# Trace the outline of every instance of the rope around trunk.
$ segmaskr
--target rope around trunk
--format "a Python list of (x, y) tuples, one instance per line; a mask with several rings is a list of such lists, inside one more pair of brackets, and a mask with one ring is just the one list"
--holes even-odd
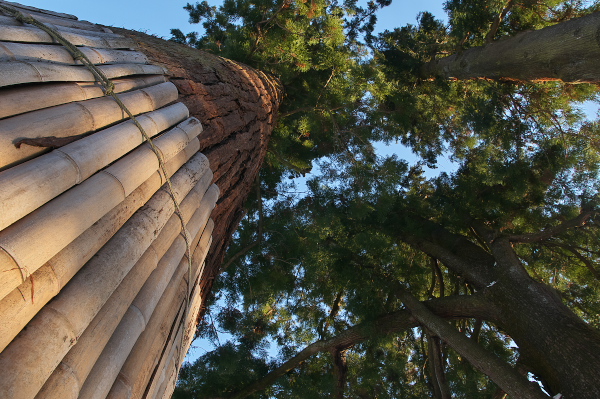
[(180, 350), (183, 351), (183, 342), (185, 335), (185, 324), (188, 315), (190, 302), (192, 271), (192, 257), (191, 244), (189, 234), (186, 228), (184, 219), (180, 209), (180, 204), (176, 199), (170, 178), (167, 173), (165, 163), (162, 154), (151, 138), (139, 122), (114, 91), (114, 83), (98, 68), (73, 44), (66, 39), (57, 31), (37, 20), (30, 15), (27, 15), (10, 6), (0, 4), (0, 10), (11, 16), (21, 23), (32, 25), (44, 31), (54, 40), (65, 48), (70, 53), (74, 60), (80, 61), (93, 75), (95, 79), (100, 85), (105, 95), (112, 97), (119, 106), (140, 131), (143, 137), (144, 141), (148, 142), (151, 149), (158, 159), (159, 167), (165, 179), (168, 190), (166, 190), (174, 205), (174, 212), (180, 221), (181, 225), (182, 234), (185, 241), (188, 267), (188, 273), (186, 303), (185, 313), (182, 319), (184, 330), (182, 334), (182, 340)]

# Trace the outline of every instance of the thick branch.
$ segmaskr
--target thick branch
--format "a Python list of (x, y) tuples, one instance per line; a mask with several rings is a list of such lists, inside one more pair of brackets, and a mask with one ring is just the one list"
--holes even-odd
[[(432, 257), (438, 259), (447, 267), (455, 273), (464, 278), (478, 289), (482, 289), (489, 285), (495, 279), (495, 272), (493, 268), (495, 261), (493, 257), (483, 249), (470, 241), (464, 236), (452, 233), (441, 226), (424, 218), (412, 215), (408, 215), (403, 211), (396, 215), (390, 215), (389, 223), (390, 233), (397, 235), (399, 239)], [(405, 229), (401, 226), (410, 226)]]
[(346, 384), (348, 367), (347, 365), (346, 350), (344, 349), (341, 350), (336, 348), (336, 349), (332, 351), (333, 362), (334, 370), (333, 375), (335, 386), (334, 399), (344, 399), (345, 388)]
[(429, 62), (422, 67), (423, 76), (438, 76), (444, 78), (467, 79), (481, 78), (520, 81), (543, 81), (560, 80), (571, 83), (596, 83), (600, 81), (600, 73), (597, 66), (600, 61), (600, 49), (597, 43), (597, 31), (600, 24), (600, 13), (596, 13), (564, 22), (535, 31), (526, 31), (509, 38), (495, 41), (484, 46), (471, 48), (456, 54)]
[(487, 44), (488, 43), (492, 42), (497, 32), (502, 21), (510, 10), (514, 4), (514, 0), (509, 0), (507, 4), (494, 20), (491, 26), (490, 30), (486, 36), (485, 40)]
[(249, 252), (249, 251), (260, 243), (260, 241), (255, 241), (250, 244), (239, 251), (235, 254), (223, 265), (221, 267), (220, 273), (224, 272), (230, 265), (242, 256)]
[(479, 345), (462, 334), (433, 312), (426, 306), (405, 290), (400, 293), (400, 298), (415, 318), (427, 328), (438, 336), (458, 353), (468, 360), (472, 365), (486, 375), (512, 397), (526, 399), (547, 399), (546, 395), (532, 383), (522, 376), (509, 365)]
[[(408, 311), (402, 310), (381, 316), (372, 321), (368, 321), (347, 329), (331, 339), (323, 341), (318, 341), (308, 346), (293, 357), (255, 383), (242, 390), (228, 397), (228, 399), (242, 399), (254, 393), (265, 389), (273, 384), (280, 377), (297, 367), (311, 356), (320, 352), (345, 349), (370, 338), (375, 334), (387, 334), (404, 331), (419, 325)], [(496, 319), (495, 310), (492, 303), (488, 302), (483, 295), (477, 295), (447, 297), (424, 302), (426, 306), (436, 315), (446, 318), (480, 317), (489, 320)]]
[(531, 243), (543, 241), (549, 239), (566, 231), (573, 228), (582, 226), (597, 212), (591, 209), (584, 210), (576, 217), (560, 224), (560, 225), (549, 228), (537, 233), (508, 236), (508, 240), (513, 243)]
[(431, 373), (432, 383), (434, 391), (434, 395), (436, 399), (451, 399), (451, 395), (449, 387), (447, 383), (444, 368), (444, 363), (442, 353), (441, 342), (439, 337), (427, 333), (428, 349), (428, 356), (431, 366)]

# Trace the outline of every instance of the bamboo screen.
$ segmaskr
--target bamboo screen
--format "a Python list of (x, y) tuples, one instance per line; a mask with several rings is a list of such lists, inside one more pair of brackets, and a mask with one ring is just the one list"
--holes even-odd
[(67, 15), (0, 1), (23, 11), (51, 27), (80, 49), (115, 83), (115, 90), (160, 150), (191, 242), (193, 264), (190, 270), (180, 222), (165, 183), (167, 178), (159, 168), (158, 160), (134, 124), (112, 98), (104, 96), (91, 73), (43, 31), (0, 13), (0, 352), (0, 398), (169, 398), (174, 388), (178, 370), (193, 338), (201, 302), (198, 284), (214, 224), (209, 217), (219, 195), (206, 157), (198, 151), (202, 126), (178, 100), (178, 92), (161, 66), (153, 65), (124, 38), (109, 30)]

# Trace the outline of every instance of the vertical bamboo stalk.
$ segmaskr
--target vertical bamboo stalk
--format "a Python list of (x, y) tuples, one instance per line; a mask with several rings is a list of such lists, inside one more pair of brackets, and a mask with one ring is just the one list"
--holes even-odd
[[(109, 125), (126, 119), (127, 115), (111, 96), (70, 103), (0, 120), (0, 169), (9, 167), (48, 151), (47, 149), (23, 144), (17, 147), (18, 140), (29, 139), (37, 139), (49, 136), (61, 138), (76, 136), (93, 132), (101, 129)], [(168, 82), (159, 85), (122, 94), (120, 98), (134, 115), (152, 111), (177, 99), (177, 89), (172, 83)]]
[[(164, 290), (157, 287), (158, 283), (152, 280), (139, 293), (129, 311), (129, 318), (124, 318), (108, 343), (83, 386), (79, 395), (80, 399), (97, 399), (104, 398), (108, 393), (122, 366), (126, 360), (137, 339), (145, 329), (147, 322), (151, 317), (155, 307)], [(198, 241), (218, 198), (218, 190), (211, 189), (207, 191), (194, 215), (189, 222), (189, 233), (194, 237), (198, 234)], [(170, 257), (166, 260), (173, 265), (167, 269), (171, 272), (168, 276), (157, 276), (156, 279), (168, 280), (173, 274), (185, 253), (185, 242), (183, 237), (179, 236), (169, 251)], [(187, 272), (188, 266), (185, 258), (181, 265), (182, 273)]]
[[(145, 204), (160, 187), (164, 181), (159, 172), (155, 173), (123, 201), (47, 262), (22, 284), (0, 301), (0, 353), (47, 302), (55, 296), (81, 268), (123, 225), (141, 206)], [(166, 164), (169, 177), (189, 160), (199, 149), (199, 140), (196, 138), (179, 154), (173, 158)]]
[(160, 399), (170, 399), (172, 396), (176, 386), (177, 378), (178, 374), (177, 365), (174, 366), (172, 370), (169, 378), (164, 381), (155, 398)]
[(181, 350), (182, 336), (184, 333), (181, 323), (178, 327), (178, 332), (174, 339), (169, 342), (169, 350), (167, 355), (162, 360), (159, 366), (160, 373), (152, 380), (146, 392), (145, 397), (149, 399), (155, 399), (162, 396), (166, 389), (166, 386), (172, 375), (177, 373), (177, 359)]
[[(77, 65), (82, 63), (74, 59), (72, 55), (66, 48), (61, 45), (52, 45), (23, 43), (5, 42), (0, 44), (0, 62), (13, 61), (40, 62), (50, 62), (71, 65)], [(118, 63), (147, 64), (148, 60), (144, 54), (137, 51), (81, 47), (77, 49), (82, 52), (93, 64), (113, 64)]]
[[(112, 162), (122, 157), (128, 152), (142, 144), (141, 132), (135, 125), (125, 122), (78, 141), (0, 173), (0, 229), (5, 228), (92, 175)], [(175, 104), (165, 115), (160, 110), (142, 116), (140, 122), (148, 128), (146, 132), (154, 136), (186, 116), (187, 110)], [(171, 129), (168, 133), (175, 135), (175, 130), (182, 130), (191, 142), (201, 131), (201, 124), (194, 118), (190, 118)]]
[[(61, 82), (59, 83), (49, 83), (41, 85), (29, 86), (24, 87), (20, 86), (5, 88), (0, 90), (0, 118), (4, 118), (37, 110), (73, 102), (89, 100), (95, 98), (102, 97), (104, 94), (100, 86), (96, 83), (76, 82)], [(115, 93), (122, 93), (127, 91), (140, 89), (160, 84), (166, 82), (166, 77), (162, 75), (149, 75), (133, 78), (129, 78), (113, 80)]]
[[(30, 275), (98, 220), (126, 198), (130, 193), (152, 175), (158, 168), (157, 158), (146, 144), (135, 150), (106, 169), (96, 174), (0, 232), (0, 269), (3, 274), (4, 283), (0, 288), (0, 297), (4, 297)], [(187, 135), (179, 130), (175, 130), (155, 140), (155, 144), (161, 151), (165, 160), (172, 158), (188, 141)], [(37, 244), (34, 251), (31, 247), (32, 241)], [(203, 162), (208, 162), (204, 156)]]
[[(68, 41), (76, 46), (84, 46), (102, 49), (130, 49), (136, 44), (130, 39), (116, 35), (105, 37), (86, 34), (82, 31), (78, 33), (63, 30), (60, 34)], [(55, 42), (51, 35), (36, 27), (32, 26), (28, 26), (0, 25), (0, 41), (7, 42), (32, 43), (38, 44), (43, 43), (54, 44)]]
[[(77, 339), (93, 319), (116, 288), (156, 237), (174, 211), (172, 201), (167, 191), (159, 190), (134, 218), (130, 219), (123, 227), (70, 282), (60, 293), (37, 314), (27, 326), (0, 355), (0, 369), (4, 370), (0, 377), (0, 391), (9, 397), (16, 399), (33, 397), (39, 390)], [(175, 198), (179, 200), (186, 195), (201, 177), (198, 172), (202, 170), (206, 158), (199, 153), (173, 176), (172, 180)]]
[[(136, 307), (152, 306), (159, 298), (153, 299), (153, 295), (157, 295), (162, 292), (185, 252), (185, 242), (180, 234), (181, 226), (178, 216), (173, 214), (159, 235), (146, 252), (151, 252), (159, 259), (157, 268), (152, 268), (150, 277), (138, 278), (131, 284), (126, 284), (124, 280), (81, 336), (77, 344), (69, 352), (62, 361), (66, 368), (57, 368), (37, 396), (48, 399), (52, 398), (63, 399), (68, 398), (66, 390), (79, 393), (80, 388), (97, 361), (103, 350), (119, 324), (123, 322), (122, 317), (134, 299), (140, 296), (142, 292), (146, 292), (145, 299), (135, 300), (143, 302)], [(194, 212), (198, 207), (205, 192), (212, 179), (212, 172), (208, 170), (181, 204), (181, 210), (191, 234), (197, 235), (199, 221)], [(150, 315), (145, 315), (146, 321)], [(73, 383), (78, 386), (72, 388)], [(119, 364), (117, 371), (121, 368)]]
[[(62, 32), (68, 32), (81, 34), (89, 36), (98, 37), (117, 38), (121, 38), (124, 36), (115, 33), (108, 29), (104, 30), (101, 29), (97, 30), (83, 30), (79, 28), (70, 27), (58, 25), (48, 22), (46, 22), (45, 25), (57, 31)], [(35, 27), (29, 24), (24, 24), (18, 21), (13, 17), (2, 15), (0, 15), (0, 25), (7, 26), (16, 26)]]
[[(167, 294), (163, 295), (144, 332), (140, 335), (121, 370), (107, 397), (111, 399), (132, 398), (141, 398), (151, 376), (153, 370), (160, 357), (161, 351), (168, 341), (168, 336), (176, 316), (176, 312), (184, 302), (186, 292), (182, 289), (178, 299), (169, 300)], [(193, 259), (198, 270), (206, 257), (210, 244), (214, 223), (211, 218), (202, 234), (201, 240), (194, 251)], [(179, 325), (184, 314), (179, 314), (175, 325)]]
[(57, 13), (51, 11), (38, 9), (20, 4), (9, 2), (5, 2), (14, 7), (25, 11), (21, 11), (32, 16), (41, 22), (45, 23), (49, 23), (61, 26), (65, 26), (79, 29), (87, 31), (94, 31), (105, 32), (105, 28), (87, 21), (78, 20), (75, 16), (68, 16), (68, 14)]
[[(130, 151), (142, 144), (143, 140), (139, 130), (133, 123), (124, 122), (120, 124), (104, 130), (7, 170), (0, 172), (0, 230), (5, 228), (77, 184), (85, 180), (102, 168), (122, 157)], [(169, 107), (143, 115), (139, 121), (150, 136), (155, 136), (187, 116), (187, 109), (179, 103)], [(190, 140), (196, 137), (202, 130), (199, 122), (193, 117), (179, 124), (169, 132), (177, 129), (185, 132)]]
[[(12, 61), (0, 63), (0, 87), (29, 83), (54, 82), (94, 82), (95, 78), (93, 74), (83, 66), (75, 66), (58, 64), (20, 61)], [(114, 65), (101, 65), (97, 68), (104, 73), (109, 79), (126, 76), (135, 75), (148, 75), (165, 74), (166, 70), (158, 65), (140, 64), (118, 64)]]

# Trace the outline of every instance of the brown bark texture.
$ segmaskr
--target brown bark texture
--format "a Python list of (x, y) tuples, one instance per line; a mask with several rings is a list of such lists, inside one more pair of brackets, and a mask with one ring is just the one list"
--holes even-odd
[(141, 33), (111, 27), (115, 32), (133, 39), (138, 47), (153, 63), (166, 67), (170, 74), (169, 78), (179, 89), (179, 100), (187, 106), (191, 115), (199, 119), (205, 130), (200, 136), (200, 151), (207, 156), (214, 174), (214, 182), (220, 189), (220, 198), (212, 214), (215, 225), (212, 244), (200, 284), (203, 296), (208, 295), (214, 279), (218, 274), (227, 247), (233, 234), (244, 215), (243, 205), (255, 181), (266, 153), (270, 135), (276, 121), (278, 108), (283, 96), (282, 87), (277, 79), (245, 65), (176, 43)]
[[(482, 315), (483, 319), (494, 323), (514, 340), (518, 347), (522, 363), (542, 380), (551, 395), (562, 394), (564, 398), (593, 399), (600, 397), (600, 385), (597, 380), (597, 372), (600, 368), (600, 331), (590, 326), (563, 304), (559, 294), (550, 287), (531, 278), (515, 251), (512, 238), (517, 242), (524, 242), (523, 237), (506, 237), (474, 222), (474, 229), (486, 241), (489, 251), (468, 241), (467, 237), (450, 232), (440, 225), (400, 211), (388, 220), (389, 231), (403, 241), (439, 260), (449, 269), (461, 276), (494, 304), (495, 310), (494, 314)], [(583, 224), (591, 215), (583, 208), (581, 213), (585, 218), (578, 217), (563, 226), (565, 230), (570, 226)], [(420, 231), (398, 232), (398, 226), (413, 225), (417, 221), (421, 225)], [(540, 232), (530, 236), (531, 240), (547, 238), (547, 234)], [(456, 350), (460, 349), (446, 341), (443, 335), (436, 333)], [(560, 228), (551, 232), (557, 235)]]
[(598, 83), (600, 79), (600, 72), (598, 68), (600, 61), (600, 11), (592, 14), (538, 30), (522, 32), (512, 37), (504, 38), (486, 45), (469, 49), (425, 64), (422, 71), (425, 76), (433, 75), (445, 78), (466, 79), (480, 78), (519, 81), (552, 81), (559, 80), (571, 83)]

